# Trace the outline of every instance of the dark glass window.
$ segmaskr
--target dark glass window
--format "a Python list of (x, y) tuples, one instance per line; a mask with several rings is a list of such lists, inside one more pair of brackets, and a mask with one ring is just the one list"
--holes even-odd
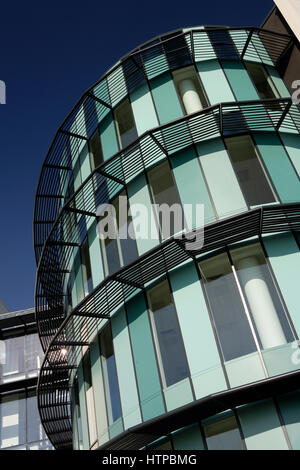
[(170, 211), (170, 217), (163, 217), (163, 210), (158, 213), (159, 224), (163, 238), (167, 238), (175, 233), (182, 231), (184, 227), (183, 213), (181, 203), (176, 185), (169, 165), (167, 161), (164, 162), (148, 172), (148, 176), (151, 190), (154, 201), (159, 206), (164, 204), (171, 208), (172, 205), (176, 204), (174, 211)]
[(214, 47), (217, 57), (220, 59), (226, 60), (239, 59), (239, 55), (237, 51), (234, 43), (229, 31), (223, 30), (207, 30), (207, 33)]
[(169, 65), (170, 70), (183, 67), (192, 63), (191, 55), (184, 36), (181, 35), (181, 31), (176, 31), (167, 35), (161, 36), (161, 40), (164, 41), (163, 46)]
[(85, 294), (86, 295), (90, 292), (92, 291), (93, 286), (92, 279), (92, 275), (90, 259), (89, 246), (87, 236), (81, 248), (82, 269), (83, 277), (83, 286)]
[[(129, 214), (129, 204), (127, 196), (125, 191), (122, 191), (116, 199), (112, 203), (115, 208), (116, 214), (116, 221), (118, 233), (118, 237), (120, 245), (121, 254), (123, 265), (128, 264), (138, 258), (138, 253), (137, 249), (136, 240), (129, 236), (129, 226), (132, 222), (132, 218)], [(120, 213), (119, 209), (121, 210), (122, 214), (126, 214), (126, 218), (122, 221), (120, 217)]]
[(256, 348), (255, 344), (238, 289), (227, 254), (223, 253), (212, 258), (204, 260), (199, 263), (199, 267), (205, 290), (208, 298), (217, 332), (225, 361), (227, 361), (254, 352)]
[[(129, 205), (127, 196), (125, 191), (122, 191), (112, 202), (112, 204), (114, 211), (110, 209), (110, 214), (109, 218), (106, 211), (103, 212), (103, 216), (99, 216), (99, 221), (104, 218), (109, 220), (111, 232), (104, 240), (101, 240), (101, 244), (104, 261), (106, 275), (112, 274), (123, 266), (135, 260), (138, 256), (136, 240), (130, 237), (128, 231), (132, 219), (128, 212), (129, 210)], [(107, 226), (105, 226), (103, 230), (107, 231)], [(121, 208), (122, 217), (120, 217), (120, 210)]]
[(91, 352), (87, 351), (84, 356), (83, 359), (83, 372), (85, 388), (86, 392), (90, 387), (92, 387), (92, 383), (91, 366), (90, 353)]
[(131, 57), (127, 57), (124, 61), (122, 65), (125, 79), (127, 87), (129, 93), (132, 93), (136, 89), (146, 83), (145, 77), (143, 71), (143, 63), (140, 54), (136, 54)]
[(96, 168), (103, 163), (103, 155), (101, 143), (100, 138), (99, 130), (97, 129), (94, 133), (89, 141), (90, 151), (90, 163), (92, 171)]
[(226, 252), (213, 257), (205, 259), (199, 262), (199, 268), (209, 303), (225, 362), (253, 352), (258, 348), (266, 349), (293, 341), (294, 337), (289, 321), (269, 269), (262, 248), (258, 242), (230, 250), (233, 266)]
[(123, 148), (127, 146), (132, 142), (138, 137), (134, 121), (131, 105), (127, 97), (124, 101), (116, 107), (114, 112), (118, 136), (119, 137), (120, 145)]
[(115, 421), (121, 417), (121, 405), (118, 384), (116, 366), (113, 345), (111, 330), (110, 324), (104, 328), (104, 330), (100, 334), (100, 343), (101, 359), (103, 370), (104, 381), (108, 416), (109, 425)]
[(148, 294), (149, 304), (151, 310), (158, 347), (160, 362), (160, 366), (165, 382), (166, 386), (170, 386), (184, 379), (189, 375), (187, 362), (182, 338), (172, 297), (167, 280), (166, 280), (149, 290)]
[(76, 378), (74, 381), (74, 397), (75, 403), (72, 405), (74, 406), (74, 410), (75, 426), (77, 425), (78, 439), (77, 446), (78, 444), (78, 449), (83, 449), (83, 440), (82, 429), (81, 416), (80, 407), (79, 394), (78, 381)]
[(262, 64), (251, 62), (246, 62), (246, 67), (249, 74), (252, 79), (253, 83), (254, 83), (260, 98), (263, 99), (275, 99), (279, 97), (273, 84), (270, 76), (266, 72)]
[(204, 432), (206, 440), (208, 450), (243, 450), (245, 449), (237, 423), (235, 416), (229, 417), (210, 424), (204, 425)]
[(245, 135), (226, 139), (225, 140), (227, 149), (245, 197), (249, 205), (253, 206), (276, 201), (274, 194), (271, 187), (250, 136)]

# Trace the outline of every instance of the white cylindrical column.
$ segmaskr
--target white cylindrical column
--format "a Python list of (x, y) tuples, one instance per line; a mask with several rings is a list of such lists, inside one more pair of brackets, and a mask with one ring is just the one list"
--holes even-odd
[(286, 338), (280, 322), (265, 279), (256, 257), (253, 256), (242, 259), (237, 263), (238, 273), (255, 323), (263, 348), (264, 349), (273, 347), (287, 343)]
[(191, 114), (202, 110), (203, 108), (198, 94), (196, 90), (196, 88), (192, 79), (184, 79), (179, 83), (179, 87), (181, 95), (184, 105), (187, 114)]

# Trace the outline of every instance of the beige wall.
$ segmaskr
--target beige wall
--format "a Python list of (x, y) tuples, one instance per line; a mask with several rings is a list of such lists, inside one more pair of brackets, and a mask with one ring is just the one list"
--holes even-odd
[(294, 33), (300, 42), (300, 0), (274, 0), (276, 5)]

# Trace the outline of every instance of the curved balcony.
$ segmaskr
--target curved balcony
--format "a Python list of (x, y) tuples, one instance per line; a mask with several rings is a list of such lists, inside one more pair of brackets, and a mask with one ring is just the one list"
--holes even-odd
[[(254, 131), (258, 132), (273, 131), (283, 128), (299, 132), (300, 126), (300, 116), (297, 109), (291, 112), (291, 99), (286, 99), (231, 103), (223, 103), (187, 116), (147, 132), (128, 147), (97, 168), (91, 174), (62, 208), (44, 243), (38, 266), (36, 282), (36, 311), (38, 328), (43, 347), (46, 348), (65, 317), (63, 300), (66, 295), (64, 291), (64, 280), (69, 271), (72, 251), (76, 246), (80, 246), (81, 234), (73, 214), (85, 215), (95, 218), (97, 207), (102, 203), (107, 203), (107, 192), (114, 193), (123, 189), (126, 185), (147, 168), (164, 158), (168, 158), (170, 153), (210, 138)], [(97, 198), (93, 196), (97, 187)]]
[[(34, 243), (38, 266), (36, 282), (36, 315), (39, 333), (46, 354), (42, 367), (38, 385), (39, 408), (43, 424), (53, 444), (58, 448), (71, 448), (72, 442), (70, 387), (78, 366), (82, 349), (89, 346), (97, 331), (125, 301), (137, 293), (145, 290), (147, 283), (203, 253), (252, 237), (268, 233), (300, 230), (300, 203), (280, 204), (253, 209), (206, 225), (204, 229), (205, 245), (194, 246), (193, 250), (186, 249), (186, 244), (203, 229), (196, 229), (179, 237), (172, 237), (105, 279), (67, 315), (65, 311), (65, 280), (69, 274), (73, 250), (81, 245), (81, 229), (74, 214), (95, 218), (97, 207), (102, 203), (107, 203), (107, 194), (117, 194), (146, 169), (169, 157), (172, 153), (211, 138), (247, 133), (285, 130), (300, 133), (299, 111), (289, 98), (283, 99), (222, 103), (149, 130), (127, 147), (120, 151), (93, 171), (75, 192), (66, 194), (64, 190), (74, 178), (72, 157), (92, 135), (103, 116), (132, 91), (143, 83), (170, 70), (174, 70), (196, 62), (215, 58), (237, 60), (259, 60), (263, 63), (277, 65), (290, 46), (291, 37), (256, 28), (213, 28), (210, 30), (192, 29), (169, 38), (159, 37), (154, 45), (145, 44), (125, 57), (84, 94), (58, 130), (44, 162), (37, 190), (34, 215)], [(165, 432), (172, 428), (173, 418), (181, 425), (190, 424), (178, 419), (181, 409), (167, 413), (155, 421), (142, 423), (137, 430), (129, 430), (107, 444), (107, 448), (128, 448), (128, 439), (135, 448), (151, 441), (165, 421)], [(198, 407), (219, 411), (239, 404), (257, 385), (250, 384), (238, 389), (231, 389), (192, 403), (189, 408)], [(294, 374), (284, 374), (283, 378), (263, 379), (261, 398), (274, 385), (288, 382), (291, 389), (295, 386)], [(221, 40), (225, 30), (234, 40), (237, 56), (231, 57), (232, 51)], [(208, 47), (208, 32), (217, 35), (222, 46), (216, 48)], [(128, 81), (120, 80), (125, 66)], [(178, 38), (183, 38), (185, 46), (178, 44)], [(144, 434), (142, 440), (133, 436)], [(62, 354), (62, 347), (68, 354)]]
[[(67, 187), (73, 177), (72, 160), (71, 154), (79, 151), (81, 145), (90, 138), (101, 119), (105, 117), (106, 113), (110, 110), (131, 92), (143, 83), (168, 71), (201, 61), (217, 58), (223, 59), (259, 61), (265, 64), (276, 66), (289, 49), (292, 40), (290, 36), (254, 27), (247, 28), (228, 28), (194, 29), (166, 39), (160, 38), (158, 43), (134, 51), (126, 56), (103, 76), (100, 80), (86, 91), (63, 122), (57, 132), (44, 161), (37, 189), (34, 213), (34, 232), (36, 261), (39, 261), (44, 243), (57, 217), (64, 202), (63, 188)], [(230, 33), (235, 45), (235, 52), (233, 57), (231, 49), (222, 36), (226, 33)], [(218, 45), (215, 49), (210, 45), (208, 34), (214, 34)], [(123, 69), (127, 71), (128, 79), (125, 83)], [(178, 44), (179, 39), (183, 40)], [(176, 57), (180, 58), (179, 63)]]
[[(49, 344), (42, 367), (38, 387), (39, 407), (43, 424), (54, 445), (59, 447), (70, 446), (72, 433), (71, 428), (69, 392), (69, 387), (72, 380), (72, 372), (76, 371), (82, 348), (89, 346), (93, 338), (102, 322), (109, 320), (111, 312), (115, 311), (135, 293), (144, 290), (147, 283), (166, 273), (188, 260), (193, 260), (196, 256), (241, 240), (267, 233), (283, 232), (300, 229), (300, 203), (263, 207), (205, 226), (204, 231), (204, 245), (196, 246), (191, 250), (186, 248), (186, 243), (192, 239), (192, 233), (197, 236), (197, 230), (186, 234), (181, 238), (173, 237), (158, 246), (106, 279), (83, 300), (64, 320)], [(61, 348), (67, 348), (67, 355), (62, 355)], [(83, 331), (82, 326), (83, 319), (85, 327)]]

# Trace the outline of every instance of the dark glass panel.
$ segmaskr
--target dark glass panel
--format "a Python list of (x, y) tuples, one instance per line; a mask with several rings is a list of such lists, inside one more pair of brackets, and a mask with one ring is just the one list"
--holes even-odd
[(249, 205), (252, 206), (268, 203), (275, 202), (275, 198), (263, 168), (260, 162), (250, 136), (245, 135), (245, 136), (234, 137), (225, 139), (227, 149), (232, 161), (234, 169), (236, 173), (246, 199)]
[(164, 281), (151, 289), (148, 293), (150, 307), (152, 312), (159, 349), (159, 353), (161, 360), (161, 366), (163, 370), (166, 385), (170, 386), (186, 378), (189, 374), (187, 362), (182, 338), (174, 305), (167, 281)]
[(214, 321), (225, 361), (228, 361), (241, 356), (254, 352), (256, 348), (255, 344), (246, 315), (238, 289), (227, 255), (224, 253), (217, 256), (201, 261), (199, 266), (206, 293), (208, 298)]

